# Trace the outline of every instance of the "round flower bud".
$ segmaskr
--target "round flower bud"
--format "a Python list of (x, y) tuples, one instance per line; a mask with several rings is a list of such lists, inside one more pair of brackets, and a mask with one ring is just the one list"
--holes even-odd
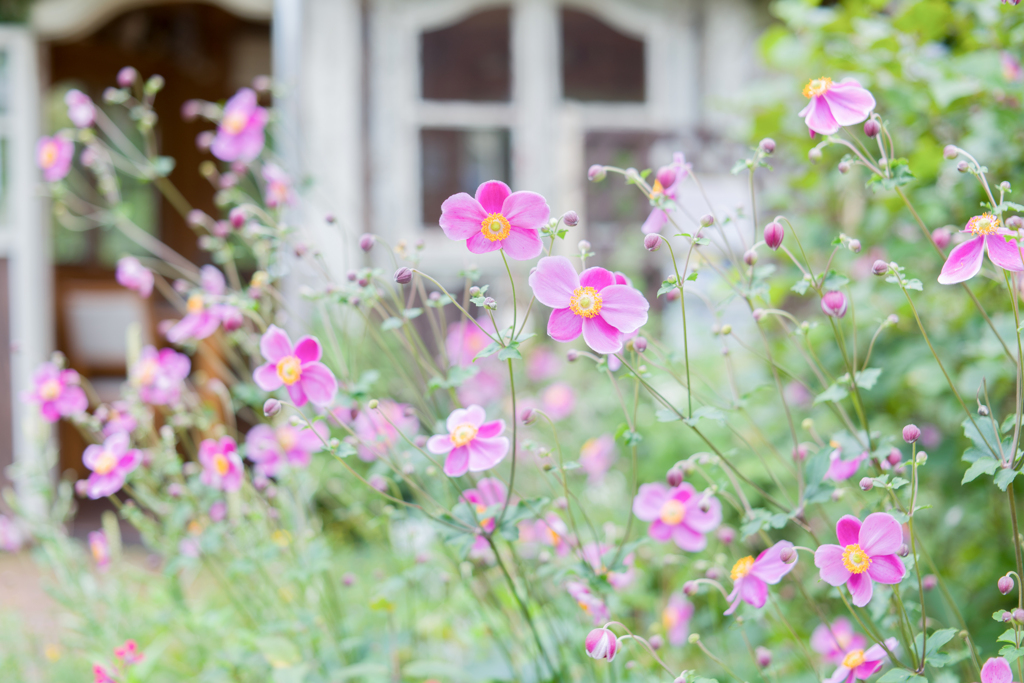
[(636, 337), (632, 342), (634, 350), (635, 350), (639, 353), (643, 353), (646, 351), (648, 343), (645, 337)]
[(776, 146), (775, 141), (771, 138), (765, 138), (760, 141), (758, 146), (761, 151), (766, 154), (771, 154), (775, 152)]
[(484, 303), (484, 308), (488, 310), (496, 310), (497, 306), (496, 300), (492, 297), (486, 297)]
[(242, 312), (233, 306), (225, 306), (222, 312), (221, 323), (225, 331), (230, 332), (240, 329), (244, 323), (244, 316)]
[(652, 252), (656, 251), (660, 248), (662, 239), (661, 236), (655, 233), (651, 233), (644, 237), (644, 248)]
[(635, 167), (630, 167), (625, 170), (625, 176), (628, 181), (633, 182), (637, 182), (643, 179), (640, 173)]
[(735, 541), (736, 535), (736, 531), (732, 527), (726, 526), (721, 526), (716, 532), (716, 536), (719, 541), (725, 545), (730, 545)]
[(653, 650), (657, 650), (661, 649), (664, 645), (664, 640), (659, 634), (653, 634), (648, 640), (649, 645)]
[(133, 67), (129, 66), (125, 66), (119, 70), (116, 77), (116, 81), (119, 87), (126, 88), (132, 86), (135, 82), (139, 75), (137, 70)]
[(469, 290), (470, 297), (476, 297), (480, 296), (481, 292), (481, 288), (477, 286), (471, 286)]
[(946, 228), (937, 228), (932, 232), (931, 236), (934, 243), (937, 246), (941, 249), (945, 249), (949, 245), (952, 236), (950, 231)]
[(762, 668), (766, 668), (771, 664), (772, 658), (772, 652), (763, 646), (760, 646), (755, 649), (755, 658), (758, 666)]
[(684, 480), (684, 473), (680, 467), (677, 464), (669, 469), (666, 474), (666, 481), (670, 487), (674, 488), (680, 486)]
[(536, 411), (532, 408), (527, 408), (520, 413), (520, 418), (523, 423), (527, 425), (531, 424), (536, 421), (537, 416)]
[(726, 324), (721, 327), (720, 332), (723, 336), (727, 336), (731, 334), (731, 326), (730, 324)]
[(897, 550), (897, 554), (901, 557), (906, 557), (910, 554), (910, 550), (908, 545), (904, 543), (905, 544), (901, 544)]
[(921, 437), (921, 431), (915, 424), (908, 424), (903, 428), (902, 433), (903, 438), (906, 443), (914, 443)]
[(938, 584), (938, 578), (933, 574), (929, 574), (922, 577), (921, 582), (921, 587), (926, 591), (930, 591), (934, 589)]
[(691, 633), (688, 637), (688, 641), (690, 644), (694, 644), (700, 641), (700, 635), (697, 633)]
[(199, 116), (202, 111), (203, 105), (201, 100), (191, 99), (185, 101), (182, 105), (180, 111), (181, 118), (185, 121), (188, 122), (194, 121)]
[(822, 298), (820, 306), (823, 313), (828, 316), (838, 318), (842, 318), (845, 314), (847, 310), (847, 301), (845, 295), (839, 291), (834, 290), (825, 293)]
[(961, 160), (957, 166), (957, 170), (962, 173), (966, 173), (969, 169), (969, 165), (967, 161)]
[(869, 477), (863, 477), (859, 483), (860, 488), (864, 491), (868, 491), (872, 490), (874, 485), (874, 481)]
[(588, 656), (595, 659), (601, 659), (612, 662), (618, 650), (618, 642), (614, 633), (607, 629), (603, 628), (598, 628), (592, 630), (585, 639), (585, 648)]
[(1024, 609), (1019, 608), (1014, 610), (1012, 614), (1013, 620), (1019, 623), (1024, 623)]
[(1008, 575), (1004, 575), (998, 580), (997, 585), (999, 591), (1003, 596), (1008, 594), (1014, 589), (1014, 580)]
[(894, 314), (890, 314), (886, 320), (888, 324), (893, 325), (898, 324), (899, 320), (898, 315)]
[(897, 448), (893, 448), (887, 456), (887, 460), (890, 465), (894, 467), (900, 464), (902, 460), (902, 454)]
[(369, 285), (369, 281), (368, 277), (365, 277), (365, 276), (358, 279), (357, 284), (361, 287), (366, 287)]
[(744, 253), (743, 257), (744, 263), (750, 266), (755, 265), (758, 259), (757, 253), (755, 249), (749, 249)]
[(780, 222), (773, 221), (766, 225), (764, 231), (764, 240), (767, 246), (773, 250), (778, 250), (782, 243), (785, 232), (783, 227)]
[(368, 233), (364, 233), (359, 240), (359, 245), (361, 249), (365, 252), (369, 252), (373, 248), (375, 241), (374, 236)]
[(803, 462), (806, 458), (808, 454), (808, 450), (805, 445), (801, 444), (796, 447), (793, 452), (793, 459), (798, 462)]
[(808, 151), (808, 158), (810, 161), (815, 163), (821, 160), (823, 155), (821, 151), (817, 146)]
[(656, 172), (656, 179), (662, 188), (667, 188), (674, 184), (677, 176), (675, 169), (670, 166), (663, 166)]
[(237, 229), (242, 228), (246, 220), (246, 211), (241, 207), (235, 207), (229, 211), (229, 220), (232, 226)]
[(925, 451), (921, 451), (917, 453), (915, 460), (916, 464), (921, 465), (926, 465), (928, 460), (928, 456)]
[(711, 214), (704, 214), (700, 219), (700, 225), (703, 227), (709, 227), (714, 224), (715, 220)]
[(667, 292), (665, 296), (667, 301), (674, 301), (680, 298), (681, 294), (679, 289), (672, 289)]
[(147, 95), (155, 95), (163, 89), (165, 85), (165, 81), (164, 77), (158, 74), (155, 74), (146, 81), (144, 85), (144, 90)]
[(413, 278), (413, 271), (407, 267), (401, 267), (395, 272), (394, 277), (395, 282), (401, 285), (409, 284)]
[[(1002, 617), (1002, 621), (1005, 623), (1010, 622), (1012, 619), (1012, 613), (1010, 612), (1003, 612)], [(84, 480), (79, 480), (82, 481), (86, 481)]]
[(950, 144), (944, 147), (943, 154), (944, 157), (951, 160), (956, 158), (959, 152), (955, 145)]
[(583, 253), (589, 253), (592, 246), (590, 242), (586, 240), (581, 240), (578, 244), (578, 249)]
[(862, 248), (861, 242), (856, 239), (851, 239), (848, 244), (848, 248), (855, 253), (859, 253)]
[(1015, 215), (1006, 219), (1005, 224), (1009, 229), (1018, 230), (1024, 227), (1024, 220), (1019, 215)]
[(264, 404), (263, 410), (265, 416), (270, 417), (278, 414), (281, 410), (282, 406), (280, 401), (271, 397)]
[(752, 311), (752, 316), (755, 321), (759, 321), (764, 317), (765, 313), (764, 309), (758, 308)]
[(980, 417), (985, 417), (989, 416), (990, 412), (988, 407), (984, 405), (979, 405), (978, 409), (978, 413)]
[(577, 360), (579, 356), (579, 352), (575, 349), (569, 349), (566, 354), (567, 362), (573, 362)]
[(599, 182), (604, 180), (607, 174), (605, 167), (601, 165), (595, 164), (588, 169), (588, 178), (590, 181)]
[(877, 276), (883, 276), (887, 274), (889, 269), (889, 264), (883, 260), (880, 259), (875, 261), (872, 265), (872, 273)]
[(851, 164), (847, 161), (841, 161), (837, 167), (840, 173), (845, 174), (850, 170)]
[(782, 562), (786, 564), (791, 564), (797, 561), (797, 551), (792, 547), (784, 547), (780, 552), (779, 557)]
[(698, 584), (694, 581), (688, 581), (684, 583), (682, 590), (684, 594), (688, 596), (692, 596), (698, 593)]
[(579, 224), (579, 218), (578, 214), (574, 211), (570, 210), (563, 214), (562, 219), (563, 222), (566, 226), (573, 227)]
[(878, 135), (881, 130), (881, 127), (877, 120), (873, 119), (870, 119), (864, 123), (864, 132), (866, 136), (873, 138)]

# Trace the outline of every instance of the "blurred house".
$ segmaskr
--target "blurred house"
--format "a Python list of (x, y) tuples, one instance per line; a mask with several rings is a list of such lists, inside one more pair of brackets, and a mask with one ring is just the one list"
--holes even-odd
[[(30, 411), (21, 400), (35, 366), (59, 347), (106, 399), (124, 378), (125, 329), (137, 322), (148, 340), (157, 340), (155, 321), (175, 313), (157, 300), (141, 302), (114, 285), (113, 264), (131, 247), (112, 232), (77, 233), (54, 223), (40, 195), (32, 153), (36, 136), (63, 124), (62, 93), (74, 86), (98, 99), (123, 64), (166, 76), (168, 88), (158, 97), (162, 152), (179, 159), (172, 178), (193, 205), (214, 213), (210, 189), (195, 170), (202, 157), (193, 144), (202, 124), (181, 122), (177, 109), (189, 97), (222, 100), (260, 73), (274, 73), (280, 121), (275, 136), (277, 150), (293, 177), (305, 179), (305, 200), (293, 219), (304, 223), (340, 274), (365, 258), (352, 244), (361, 232), (374, 231), (389, 242), (424, 240), (430, 270), (464, 266), (466, 255), (448, 245), (437, 223), (443, 199), (493, 177), (546, 195), (554, 212), (577, 209), (588, 238), (599, 252), (613, 252), (630, 239), (649, 208), (631, 188), (586, 183), (586, 168), (597, 162), (642, 168), (667, 163), (678, 148), (727, 178), (727, 163), (710, 156), (741, 122), (721, 105), (755, 75), (754, 40), (766, 16), (763, 0), (213, 0), (198, 2), (144, 0), (35, 0), (25, 23), (0, 29), (0, 270), (0, 343), (11, 342), (12, 354), (0, 361), (0, 465), (33, 452), (19, 425)], [(188, 257), (201, 259), (192, 231), (150, 186), (128, 188), (134, 220)], [(67, 431), (62, 467), (76, 467), (81, 448)], [(705, 181), (715, 193), (715, 176)]]

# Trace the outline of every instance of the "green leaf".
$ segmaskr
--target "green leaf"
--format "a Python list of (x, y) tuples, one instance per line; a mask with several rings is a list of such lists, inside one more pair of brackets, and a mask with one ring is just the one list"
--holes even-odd
[(423, 313), (423, 308), (413, 308), (411, 309), (407, 309), (402, 313), (406, 319), (414, 319), (419, 316)]
[(849, 279), (833, 270), (830, 270), (823, 282), (823, 288), (827, 290), (837, 290), (849, 283)]
[(977, 450), (991, 458), (1000, 459), (999, 444), (999, 439), (991, 420), (981, 419), (973, 422), (971, 418), (966, 418), (961, 424), (964, 429), (964, 434), (972, 443)]
[(404, 319), (396, 317), (391, 317), (381, 322), (381, 329), (385, 331), (396, 329), (400, 327), (404, 324)]
[(794, 284), (791, 288), (791, 290), (801, 295), (805, 294), (810, 286), (810, 282), (805, 279), (801, 279)]
[(504, 361), (514, 359), (523, 359), (517, 347), (519, 343), (511, 342), (510, 344), (501, 350), (498, 354), (498, 360)]
[(983, 458), (972, 463), (963, 476), (961, 484), (963, 485), (972, 481), (983, 474), (989, 475), (993, 475), (1000, 466), (999, 462), (992, 458)]
[(867, 181), (866, 186), (871, 189), (878, 189), (891, 190), (909, 183), (915, 178), (909, 166), (908, 160), (904, 158), (899, 158), (891, 161), (889, 165), (889, 177), (884, 177), (877, 174), (872, 174), (871, 178)]
[(674, 411), (667, 409), (658, 409), (655, 414), (656, 420), (659, 422), (670, 422), (680, 420), (680, 416)]
[(174, 158), (166, 156), (158, 156), (153, 163), (153, 170), (157, 177), (166, 177), (175, 169), (176, 161)]
[(690, 418), (684, 421), (691, 426), (696, 426), (700, 419), (708, 419), (717, 421), (721, 424), (725, 424), (725, 415), (719, 409), (712, 406), (703, 406), (694, 410)]
[(1002, 647), (999, 652), (999, 655), (1004, 658), (1010, 663), (1015, 661), (1024, 655), (1024, 648), (1019, 648), (1014, 645), (1009, 644)]
[(838, 384), (832, 384), (831, 386), (815, 398), (814, 403), (816, 405), (823, 402), (830, 401), (838, 402), (846, 398), (849, 394), (846, 388)]
[(906, 289), (918, 291), (923, 291), (923, 285), (920, 280), (916, 279), (912, 279), (904, 282), (904, 286)]
[(916, 675), (909, 671), (903, 669), (893, 668), (877, 680), (877, 683), (927, 683), (927, 679), (921, 676)]
[(696, 270), (686, 277), (687, 282), (688, 281), (696, 281), (698, 277), (698, 273)]
[(856, 373), (856, 383), (858, 387), (867, 390), (871, 390), (876, 383), (882, 372), (882, 370), (878, 368), (868, 368)]
[(670, 283), (668, 282), (664, 282), (657, 292), (657, 296), (661, 297), (660, 296), (668, 292), (679, 288), (678, 283), (674, 282)]
[(1011, 468), (1005, 468), (1007, 469), (1002, 469), (995, 475), (994, 482), (1002, 491), (1006, 491), (1009, 484), (1012, 483), (1015, 478), (1020, 472)]
[(500, 344), (496, 342), (492, 342), (474, 356), (474, 361), (478, 359), (487, 357), (493, 354), (502, 348)]

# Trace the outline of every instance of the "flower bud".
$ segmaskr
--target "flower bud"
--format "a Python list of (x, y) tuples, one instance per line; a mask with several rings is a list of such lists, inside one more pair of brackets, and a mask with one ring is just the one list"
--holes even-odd
[(883, 260), (880, 259), (875, 261), (872, 265), (872, 273), (877, 276), (883, 276), (887, 274), (889, 269), (889, 264)]
[(821, 151), (817, 146), (808, 151), (808, 158), (810, 161), (815, 163), (821, 160), (822, 156), (823, 156)]
[(916, 464), (921, 465), (926, 465), (928, 460), (928, 456), (925, 451), (921, 451), (917, 453), (915, 460)]
[(998, 580), (997, 585), (999, 591), (1003, 596), (1008, 594), (1014, 589), (1014, 580), (1008, 575), (1004, 575)]
[(144, 83), (144, 92), (148, 95), (152, 96), (160, 92), (165, 87), (165, 78), (158, 74), (154, 74)]
[(595, 659), (602, 659), (612, 662), (618, 650), (618, 642), (614, 633), (607, 629), (603, 628), (598, 628), (592, 630), (585, 639), (585, 648), (588, 656)]
[(688, 596), (692, 596), (698, 593), (698, 584), (694, 581), (688, 581), (684, 583), (682, 590), (684, 594)]
[(988, 407), (984, 405), (978, 405), (978, 413), (980, 417), (985, 417), (989, 416), (990, 412)]
[(659, 634), (654, 634), (647, 640), (650, 646), (654, 651), (661, 649), (664, 645), (664, 640)]
[(957, 170), (962, 173), (966, 173), (969, 169), (969, 165), (967, 161), (961, 160), (957, 166)]
[(634, 350), (639, 353), (643, 353), (646, 351), (648, 344), (646, 338), (637, 336), (632, 343)]
[(132, 86), (135, 82), (139, 75), (137, 70), (133, 67), (129, 66), (125, 66), (119, 70), (116, 77), (116, 81), (119, 87), (126, 88)]
[(605, 167), (601, 165), (595, 164), (588, 169), (588, 178), (590, 181), (599, 182), (604, 180), (607, 174)]
[(497, 306), (496, 300), (492, 297), (486, 297), (484, 303), (484, 308), (488, 310), (496, 310)]
[(869, 477), (863, 477), (859, 483), (860, 488), (864, 491), (869, 491), (873, 489), (874, 483), (873, 479)]
[(767, 246), (773, 250), (778, 250), (782, 243), (785, 232), (783, 227), (780, 222), (773, 221), (765, 226), (764, 233), (764, 240)]
[(579, 356), (579, 352), (575, 349), (569, 349), (566, 354), (567, 362), (573, 362), (577, 360)]
[(905, 544), (901, 544), (897, 550), (897, 554), (901, 557), (906, 557), (910, 554), (910, 550), (908, 545), (904, 543)]
[(1013, 610), (1012, 614), (1013, 620), (1019, 623), (1024, 623), (1024, 609), (1017, 609)]
[(566, 226), (573, 227), (579, 224), (579, 217), (577, 212), (571, 210), (562, 215), (562, 220)]
[(779, 557), (782, 562), (786, 564), (791, 564), (797, 561), (797, 551), (792, 547), (787, 546), (781, 549)]
[(191, 122), (198, 118), (202, 111), (203, 105), (200, 100), (190, 99), (183, 103), (180, 109), (180, 114), (182, 119), (187, 122)]
[(803, 462), (806, 458), (808, 454), (808, 450), (806, 446), (800, 443), (793, 451), (793, 459), (797, 462)]
[(949, 245), (952, 236), (950, 231), (946, 228), (937, 228), (932, 232), (931, 236), (934, 243), (937, 246), (941, 249), (945, 249)]
[(520, 413), (520, 418), (523, 423), (527, 425), (531, 424), (536, 421), (537, 417), (536, 411), (532, 408), (527, 408)]
[[(1007, 611), (1008, 612), (1003, 612), (1002, 616), (1002, 620), (1005, 624), (1006, 623), (1010, 622), (1012, 619), (1012, 613)], [(83, 481), (85, 480), (81, 480), (79, 481)]]
[(644, 237), (644, 248), (652, 252), (656, 251), (660, 248), (662, 239), (661, 236), (655, 233), (651, 233)]
[(278, 414), (281, 410), (282, 406), (280, 401), (271, 397), (264, 404), (263, 410), (265, 416), (270, 417)]
[(581, 240), (578, 244), (578, 248), (581, 253), (589, 253), (592, 246), (590, 242), (586, 240)]
[(851, 239), (848, 244), (848, 248), (855, 253), (859, 253), (862, 248), (861, 242), (856, 239)]
[(944, 147), (943, 154), (945, 158), (950, 160), (955, 159), (958, 155), (958, 148), (954, 145), (951, 144)]
[(775, 152), (776, 146), (775, 141), (771, 138), (765, 138), (760, 141), (758, 146), (761, 151), (766, 154), (771, 154)]
[(1024, 227), (1024, 220), (1019, 215), (1015, 215), (1006, 219), (1005, 225), (1009, 228), (1013, 230), (1018, 230)]
[(873, 119), (870, 119), (864, 123), (864, 132), (867, 137), (873, 138), (878, 135), (881, 130), (881, 127), (877, 120)]
[(732, 329), (730, 324), (721, 325), (720, 332), (723, 336), (727, 336), (731, 334)]
[(894, 467), (900, 464), (902, 460), (902, 454), (897, 448), (893, 448), (887, 456), (887, 460), (890, 465)]
[(700, 637), (699, 633), (691, 633), (688, 637), (688, 641), (690, 644), (694, 644), (700, 641)]
[(373, 247), (375, 242), (374, 235), (366, 233), (360, 237), (359, 242), (359, 247), (365, 252), (369, 252)]
[(763, 646), (760, 646), (755, 649), (755, 657), (757, 664), (760, 668), (766, 668), (771, 664), (772, 658), (772, 652)]
[(820, 306), (823, 313), (828, 316), (838, 318), (842, 318), (845, 314), (847, 310), (847, 301), (845, 295), (840, 291), (833, 290), (825, 293), (822, 298)]
[(758, 259), (757, 251), (753, 249), (749, 249), (744, 253), (743, 258), (745, 264), (749, 266), (755, 265)]
[(240, 329), (244, 323), (244, 316), (240, 310), (232, 306), (225, 306), (221, 316), (221, 323), (225, 331), (230, 332)]
[(932, 574), (928, 574), (921, 578), (921, 587), (926, 591), (930, 591), (934, 589), (938, 584), (938, 579), (936, 575)]
[(765, 313), (764, 309), (758, 308), (752, 311), (752, 316), (755, 321), (759, 321), (764, 317)]
[(735, 541), (736, 535), (736, 531), (732, 527), (726, 526), (720, 526), (716, 532), (716, 536), (719, 541), (725, 545), (730, 545)]
[(677, 177), (676, 170), (670, 166), (663, 166), (656, 172), (656, 179), (662, 188), (667, 188), (673, 185)]
[(921, 431), (915, 424), (907, 424), (902, 431), (902, 435), (905, 442), (911, 444), (916, 442), (921, 437)]
[(847, 161), (841, 161), (837, 167), (840, 173), (845, 174), (850, 170), (851, 164)]
[(713, 225), (715, 221), (713, 216), (710, 214), (704, 214), (700, 219), (700, 225), (703, 227), (709, 227)]
[(666, 294), (666, 300), (671, 302), (679, 299), (681, 295), (679, 288), (670, 290)]
[(395, 272), (394, 277), (395, 282), (401, 285), (409, 284), (413, 278), (413, 271), (407, 267), (401, 267)]
[(670, 487), (678, 487), (684, 482), (684, 473), (680, 467), (677, 464), (669, 469), (666, 474), (666, 481)]

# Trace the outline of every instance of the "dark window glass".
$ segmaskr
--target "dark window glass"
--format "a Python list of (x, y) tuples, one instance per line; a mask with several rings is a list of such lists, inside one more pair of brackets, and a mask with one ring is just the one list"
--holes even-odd
[(479, 184), (494, 179), (510, 183), (510, 132), (506, 129), (456, 130), (449, 129), (422, 129), (421, 134), (421, 171), (423, 194), (422, 214), (425, 225), (437, 225), (441, 214), (441, 204), (450, 196), (459, 192), (474, 194)]
[(485, 11), (475, 14), (453, 26), (422, 34), (422, 95), (424, 99), (443, 100), (509, 101), (511, 92), (509, 10), (505, 8)]
[(562, 9), (562, 60), (563, 94), (566, 99), (585, 101), (628, 102), (643, 102), (645, 98), (645, 61), (643, 41), (624, 35), (590, 14), (576, 10)]

